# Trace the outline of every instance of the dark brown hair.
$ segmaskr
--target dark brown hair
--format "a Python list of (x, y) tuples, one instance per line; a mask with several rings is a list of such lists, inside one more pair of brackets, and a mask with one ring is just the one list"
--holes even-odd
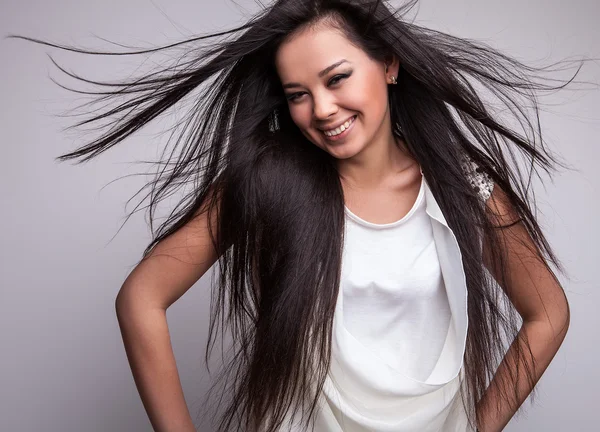
[[(218, 211), (218, 233), (210, 233), (219, 255), (217, 281), (213, 286), (210, 331), (206, 355), (208, 360), (219, 315), (223, 331), (230, 329), (233, 343), (219, 380), (230, 398), (216, 428), (220, 431), (241, 430), (275, 431), (289, 409), (302, 411), (309, 427), (329, 365), (333, 314), (339, 288), (344, 217), (343, 192), (333, 158), (306, 139), (292, 121), (274, 64), (274, 56), (282, 41), (308, 26), (332, 25), (376, 61), (395, 53), (401, 60), (397, 86), (389, 87), (389, 104), (394, 132), (402, 137), (420, 166), (460, 246), (467, 280), (469, 325), (464, 363), (466, 378), (461, 393), (471, 421), (475, 420), (473, 411), (520, 326), (519, 316), (500, 288), (507, 281), (493, 279), (483, 264), (477, 232), (484, 234), (503, 275), (503, 228), (481, 201), (460, 166), (462, 155), (467, 155), (481, 167), (504, 193), (514, 211), (514, 222), (523, 225), (535, 244), (535, 256), (564, 272), (534, 217), (528, 180), (517, 162), (524, 161), (533, 173), (539, 168), (549, 171), (561, 163), (544, 147), (539, 127), (537, 95), (563, 88), (542, 77), (552, 67), (533, 69), (486, 45), (419, 26), (404, 17), (417, 2), (411, 1), (395, 11), (378, 0), (277, 0), (240, 27), (149, 50), (114, 52), (89, 51), (28, 38), (21, 38), (67, 50), (95, 55), (138, 55), (188, 47), (171, 64), (138, 78), (117, 82), (97, 82), (84, 79), (54, 63), (67, 75), (99, 88), (89, 93), (98, 96), (98, 101), (119, 102), (73, 126), (102, 123), (107, 132), (58, 159), (86, 161), (97, 156), (184, 101), (193, 108), (179, 126), (176, 144), (168, 160), (159, 162), (160, 173), (151, 184), (150, 223), (156, 204), (182, 186), (194, 186), (156, 231), (142, 258), (160, 241), (204, 211)], [(524, 128), (523, 136), (498, 120), (474, 87), (482, 84)], [(522, 373), (534, 384), (532, 369), (517, 369), (500, 388), (507, 399)], [(522, 108), (527, 102), (534, 110), (536, 123)], [(207, 47), (202, 43), (219, 36), (228, 36)], [(531, 356), (530, 351), (519, 349), (519, 358)]]

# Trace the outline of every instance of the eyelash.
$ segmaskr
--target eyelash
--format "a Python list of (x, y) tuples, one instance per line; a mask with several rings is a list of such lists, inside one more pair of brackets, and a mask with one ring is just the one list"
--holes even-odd
[[(349, 73), (347, 74), (339, 74), (334, 76), (329, 82), (330, 86), (332, 83), (336, 84), (343, 79), (348, 78), (351, 74)], [(302, 95), (303, 93), (299, 92), (291, 95), (287, 98), (289, 101), (293, 101)]]

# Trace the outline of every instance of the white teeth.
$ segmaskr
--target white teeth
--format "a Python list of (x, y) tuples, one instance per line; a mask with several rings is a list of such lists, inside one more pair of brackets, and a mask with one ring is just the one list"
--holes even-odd
[(324, 134), (328, 136), (334, 136), (338, 135), (348, 128), (350, 124), (354, 121), (355, 117), (352, 117), (352, 118), (339, 127), (333, 130), (328, 131), (324, 131)]

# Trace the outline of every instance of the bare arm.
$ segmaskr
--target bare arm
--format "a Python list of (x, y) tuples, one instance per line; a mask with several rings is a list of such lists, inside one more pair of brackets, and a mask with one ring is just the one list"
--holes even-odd
[[(506, 229), (506, 250), (502, 252), (507, 256), (508, 283), (502, 287), (523, 319), (522, 327), (506, 354), (483, 397), (478, 404), (477, 409), (481, 417), (478, 427), (481, 432), (495, 432), (503, 430), (518, 409), (533, 389), (525, 374), (520, 374), (520, 381), (516, 383), (518, 398), (503, 404), (499, 413), (494, 409), (500, 397), (499, 383), (507, 379), (512, 369), (519, 368), (524, 371), (524, 365), (516, 366), (521, 361), (517, 355), (518, 345), (522, 345), (521, 350), (527, 350), (524, 344), (525, 340), (529, 341), (531, 352), (535, 360), (534, 375), (536, 384), (557, 352), (565, 337), (569, 324), (569, 306), (562, 288), (554, 275), (545, 266), (541, 257), (535, 254), (533, 242), (522, 223), (518, 223)], [(502, 225), (519, 219), (513, 211), (504, 192), (496, 185), (487, 206), (496, 214), (501, 215)], [(501, 280), (498, 265), (491, 260), (488, 246), (484, 241), (484, 260), (485, 264), (497, 281)]]
[[(182, 296), (214, 263), (218, 258), (210, 240), (208, 229), (208, 218), (206, 212), (157, 244), (148, 256), (133, 270), (124, 283), (116, 299), (117, 316), (127, 356), (137, 388), (150, 421), (155, 431), (160, 432), (180, 431), (189, 432), (195, 431), (192, 419), (187, 408), (170, 339), (166, 316), (166, 309)], [(213, 219), (211, 223), (216, 234), (216, 224)]]

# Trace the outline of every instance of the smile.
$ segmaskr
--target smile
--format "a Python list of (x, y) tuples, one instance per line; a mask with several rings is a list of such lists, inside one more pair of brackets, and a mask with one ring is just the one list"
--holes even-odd
[(320, 131), (326, 139), (332, 141), (336, 141), (345, 138), (350, 132), (353, 128), (354, 123), (357, 116), (356, 115), (351, 118), (345, 123), (339, 127), (333, 130), (329, 131)]

